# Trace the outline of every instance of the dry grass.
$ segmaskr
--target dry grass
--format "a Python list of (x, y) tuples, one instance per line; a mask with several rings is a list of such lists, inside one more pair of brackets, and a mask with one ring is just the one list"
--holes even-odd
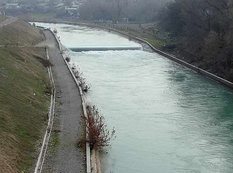
[(0, 28), (0, 45), (22, 45), (29, 46), (34, 45), (43, 40), (44, 39), (39, 30), (36, 28), (31, 27), (31, 25), (23, 21), (19, 20), (11, 24)]

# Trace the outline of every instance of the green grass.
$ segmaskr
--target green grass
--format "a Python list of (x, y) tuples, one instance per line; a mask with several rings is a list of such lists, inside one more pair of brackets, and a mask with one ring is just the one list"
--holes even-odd
[(152, 44), (155, 48), (160, 49), (162, 49), (166, 44), (166, 42), (164, 41), (162, 41), (158, 39), (153, 38), (155, 39), (147, 39), (148, 42)]
[[(41, 48), (24, 48), (2, 47), (0, 50), (0, 167), (2, 172), (20, 172), (22, 171), (27, 172), (34, 162), (34, 154), (36, 151), (36, 144), (40, 141), (45, 128), (46, 127), (49, 102), (49, 98), (46, 94), (46, 87), (49, 82), (46, 68), (34, 57), (36, 56), (45, 57), (45, 51)], [(1, 43), (5, 42), (1, 40), (8, 40), (9, 43), (14, 43), (17, 33), (19, 39), (22, 40), (22, 44), (29, 45), (31, 46), (43, 39), (43, 36), (34, 28), (24, 22), (20, 21), (5, 28), (0, 30), (0, 37)]]

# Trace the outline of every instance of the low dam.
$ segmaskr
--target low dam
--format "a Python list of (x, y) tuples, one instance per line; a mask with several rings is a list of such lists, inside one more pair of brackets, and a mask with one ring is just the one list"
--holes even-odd
[(76, 52), (91, 51), (115, 51), (119, 50), (117, 51), (124, 50), (140, 50), (143, 48), (139, 47), (82, 47), (84, 48), (80, 47), (75, 48), (71, 47), (68, 47), (68, 49), (70, 49), (72, 51)]
[[(110, 129), (114, 127), (116, 131), (116, 139), (112, 141), (112, 145), (106, 149), (107, 151), (102, 153), (101, 161), (102, 171), (108, 173), (185, 173), (233, 173), (233, 94), (231, 90), (188, 69), (160, 55), (140, 50), (77, 51), (68, 50), (68, 54), (71, 58), (71, 63), (79, 66), (91, 89), (87, 96), (90, 103), (97, 106), (104, 117)], [(37, 25), (56, 29), (63, 45), (69, 48), (108, 47), (142, 47), (138, 44), (118, 35), (101, 30), (84, 27), (61, 24), (43, 24), (41, 23)]]

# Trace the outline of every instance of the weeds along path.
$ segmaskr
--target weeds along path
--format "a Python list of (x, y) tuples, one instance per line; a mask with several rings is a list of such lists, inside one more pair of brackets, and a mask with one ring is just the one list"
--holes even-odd
[[(56, 127), (55, 131), (59, 131), (58, 135), (57, 144), (56, 148), (49, 147), (48, 154), (44, 163), (44, 170), (41, 172), (68, 172), (70, 173), (85, 172), (85, 156), (84, 152), (77, 148), (77, 141), (83, 133), (83, 129), (80, 124), (81, 120), (82, 109), (81, 98), (77, 87), (66, 65), (60, 52), (56, 41), (53, 34), (48, 31), (44, 31), (46, 39), (46, 45), (48, 48), (48, 52), (50, 60), (53, 65), (52, 69), (54, 76), (54, 80), (57, 91), (57, 98), (55, 122), (56, 120), (60, 124)], [(55, 152), (51, 152), (52, 149)]]

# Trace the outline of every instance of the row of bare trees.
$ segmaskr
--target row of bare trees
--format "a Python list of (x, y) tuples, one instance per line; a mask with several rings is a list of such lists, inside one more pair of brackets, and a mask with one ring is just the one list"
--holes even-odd
[(174, 39), (180, 42), (176, 45), (178, 50), (187, 58), (187, 60), (218, 75), (233, 81), (233, 20), (233, 0), (175, 0), (166, 7), (161, 14), (160, 19), (160, 26), (165, 30), (169, 32)]

